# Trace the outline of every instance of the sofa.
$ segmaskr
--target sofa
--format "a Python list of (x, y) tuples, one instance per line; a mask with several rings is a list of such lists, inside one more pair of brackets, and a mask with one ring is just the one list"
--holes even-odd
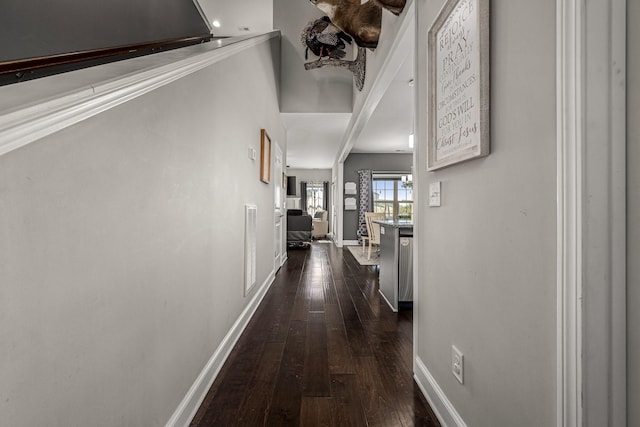
[(287, 247), (301, 247), (310, 245), (312, 238), (313, 225), (312, 224), (312, 218), (309, 214), (304, 214), (302, 210), (298, 209), (287, 209)]
[(314, 215), (312, 223), (313, 227), (312, 236), (315, 239), (322, 238), (326, 238), (329, 229), (328, 224), (327, 215), (328, 215), (327, 211), (319, 210)]

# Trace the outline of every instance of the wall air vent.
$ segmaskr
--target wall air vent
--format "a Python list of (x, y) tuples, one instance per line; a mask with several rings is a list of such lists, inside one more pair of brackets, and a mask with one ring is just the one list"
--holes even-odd
[(245, 248), (244, 246), (245, 262), (245, 296), (249, 294), (256, 283), (257, 250), (257, 206), (251, 205), (245, 205)]

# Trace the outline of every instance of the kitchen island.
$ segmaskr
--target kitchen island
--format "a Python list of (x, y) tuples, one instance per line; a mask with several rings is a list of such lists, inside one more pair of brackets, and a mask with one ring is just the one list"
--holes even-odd
[(400, 306), (409, 305), (413, 300), (413, 223), (409, 221), (398, 221), (378, 220), (374, 222), (380, 225), (380, 252), (379, 275), (379, 291), (394, 312), (397, 312)]

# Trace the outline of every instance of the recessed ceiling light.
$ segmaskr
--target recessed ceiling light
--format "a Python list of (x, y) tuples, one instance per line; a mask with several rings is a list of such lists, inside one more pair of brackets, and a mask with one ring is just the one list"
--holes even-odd
[(220, 22), (218, 20), (214, 20), (212, 23), (213, 27), (218, 28), (221, 26)]

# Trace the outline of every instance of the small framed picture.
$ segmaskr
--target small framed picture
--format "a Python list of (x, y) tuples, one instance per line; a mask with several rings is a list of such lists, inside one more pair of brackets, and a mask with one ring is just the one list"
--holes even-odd
[(261, 156), (260, 177), (261, 181), (265, 183), (269, 183), (271, 179), (271, 140), (268, 134), (265, 129), (261, 129)]

